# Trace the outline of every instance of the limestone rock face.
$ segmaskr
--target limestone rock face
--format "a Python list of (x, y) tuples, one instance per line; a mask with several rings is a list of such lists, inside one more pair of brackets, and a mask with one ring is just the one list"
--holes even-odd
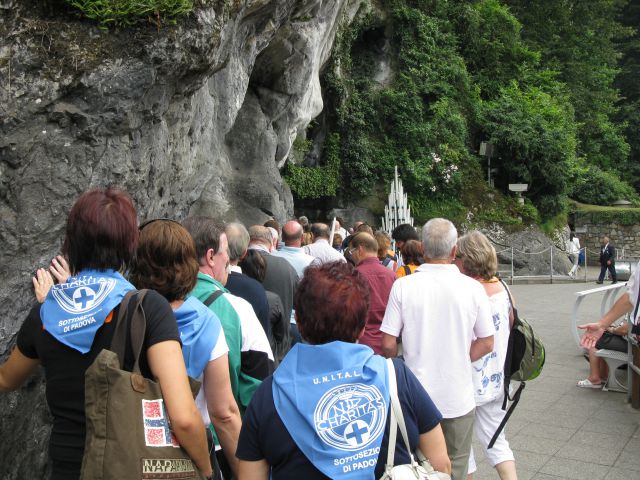
[(529, 227), (523, 230), (511, 233), (506, 232), (494, 225), (494, 228), (486, 228), (484, 232), (492, 241), (496, 242), (495, 247), (499, 262), (502, 266), (510, 268), (512, 257), (511, 247), (513, 247), (513, 255), (514, 275), (519, 276), (530, 276), (551, 275), (551, 265), (553, 265), (553, 275), (567, 275), (572, 266), (566, 251), (566, 246), (560, 237), (552, 239), (535, 227)]
[[(295, 137), (323, 108), (318, 74), (328, 60), (339, 24), (351, 20), (360, 0), (244, 0), (204, 2), (178, 24), (106, 30), (80, 19), (56, 0), (0, 0), (0, 265), (0, 299), (3, 306), (0, 321), (0, 358), (4, 360), (14, 344), (15, 336), (33, 300), (31, 278), (37, 267), (46, 266), (61, 244), (67, 214), (75, 198), (89, 187), (117, 184), (133, 195), (141, 219), (165, 216), (179, 219), (191, 214), (208, 214), (220, 219), (262, 223), (270, 215), (281, 221), (293, 213), (292, 194), (280, 176)], [(47, 415), (40, 376), (35, 378), (20, 392), (0, 396), (0, 432), (5, 440), (0, 445), (0, 479), (43, 478), (46, 466)]]

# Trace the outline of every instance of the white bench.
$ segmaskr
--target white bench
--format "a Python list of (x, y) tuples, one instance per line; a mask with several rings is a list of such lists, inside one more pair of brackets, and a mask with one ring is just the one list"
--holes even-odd
[(624, 292), (626, 287), (626, 283), (615, 283), (617, 284), (606, 285), (583, 291), (577, 292), (575, 294), (577, 298), (574, 304), (572, 315), (572, 335), (577, 346), (582, 351), (584, 351), (580, 345), (580, 338), (583, 332), (577, 328), (578, 325), (585, 322), (580, 320), (579, 309), (584, 299), (591, 295), (598, 294), (602, 294), (602, 298), (600, 308), (600, 317), (602, 317), (611, 307), (615, 302), (619, 294)]
[(595, 352), (596, 356), (600, 357), (607, 363), (608, 371), (608, 377), (602, 388), (603, 391), (627, 392), (627, 386), (621, 383), (616, 376), (616, 372), (619, 367), (628, 362), (628, 354), (625, 352), (613, 351), (615, 350), (600, 349)]

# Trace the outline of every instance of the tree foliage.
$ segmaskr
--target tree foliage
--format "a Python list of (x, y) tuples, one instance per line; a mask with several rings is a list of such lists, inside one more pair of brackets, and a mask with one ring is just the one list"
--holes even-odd
[(500, 153), (499, 165), (501, 169), (500, 177), (503, 188), (509, 183), (529, 183), (529, 196), (542, 212), (549, 215), (561, 211), (567, 186), (568, 166), (574, 155), (576, 145), (575, 128), (571, 108), (566, 99), (554, 97), (537, 87), (521, 87), (513, 80), (509, 85), (500, 90), (500, 94), (496, 99), (485, 103), (483, 114), (483, 124)]
[[(507, 183), (528, 182), (531, 214), (516, 212), (512, 218), (552, 219), (565, 210), (568, 195), (607, 204), (614, 197), (634, 197), (635, 193), (618, 175), (640, 175), (640, 141), (637, 133), (640, 122), (640, 36), (630, 26), (640, 24), (640, 0), (457, 0), (389, 0), (372, 9), (339, 35), (333, 55), (322, 80), (327, 108), (325, 114), (329, 132), (337, 135), (337, 195), (343, 198), (365, 196), (380, 182), (387, 183), (397, 164), (418, 217), (444, 211), (459, 218), (466, 209), (476, 210), (478, 198), (488, 198), (484, 175), (486, 160), (476, 154), (480, 141), (492, 140), (498, 149), (491, 166), (498, 167), (496, 189), (506, 192)], [(502, 217), (495, 213), (509, 209), (487, 205), (487, 217)], [(385, 67), (394, 73), (385, 77)]]
[(541, 63), (545, 68), (558, 72), (558, 77), (566, 86), (575, 114), (578, 130), (577, 156), (586, 157), (589, 162), (606, 169), (625, 167), (628, 159), (629, 147), (623, 135), (621, 126), (613, 121), (619, 96), (613, 82), (618, 72), (616, 40), (627, 36), (630, 32), (617, 21), (620, 10), (627, 1), (617, 0), (553, 0), (506, 0), (523, 25), (522, 35), (529, 46), (541, 53)]
[(640, 0), (630, 0), (622, 10), (619, 17), (621, 25), (633, 29), (632, 34), (625, 38), (619, 40), (617, 45), (621, 55), (619, 66), (619, 71), (615, 84), (620, 93), (619, 110), (616, 116), (618, 124), (623, 126), (626, 139), (630, 146), (630, 153), (626, 168), (622, 165), (620, 169), (630, 183), (635, 185), (636, 189), (640, 191), (640, 80), (640, 31)]

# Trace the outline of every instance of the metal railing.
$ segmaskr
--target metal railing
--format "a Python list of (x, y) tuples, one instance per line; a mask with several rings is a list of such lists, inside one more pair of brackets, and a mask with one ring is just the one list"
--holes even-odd
[[(554, 247), (547, 247), (547, 248), (537, 252), (530, 252), (519, 250), (512, 246), (507, 246), (506, 248), (496, 251), (497, 256), (506, 252), (510, 252), (510, 273), (508, 276), (512, 285), (516, 279), (535, 278), (549, 278), (550, 283), (553, 283), (554, 276), (558, 277), (558, 274), (554, 273), (553, 265), (554, 255)], [(515, 275), (515, 263), (514, 261), (516, 253), (522, 255), (541, 255), (547, 252), (549, 252), (549, 273), (547, 274)], [(586, 280), (586, 267), (585, 269), (585, 282)], [(503, 274), (504, 270), (499, 272)]]
[[(507, 277), (512, 285), (516, 279), (549, 278), (549, 282), (553, 283), (554, 277), (558, 278), (567, 279), (566, 275), (559, 274), (554, 272), (554, 245), (537, 252), (531, 252), (519, 250), (512, 246), (504, 245), (490, 238), (489, 239), (494, 245), (504, 248), (496, 249), (496, 253), (500, 259), (500, 255), (510, 251), (510, 258), (509, 271), (501, 270), (499, 272), (501, 277)], [(516, 254), (523, 255), (541, 255), (549, 252), (549, 274), (543, 274), (516, 275), (514, 262)], [(589, 281), (588, 276), (589, 256), (599, 256), (600, 251), (593, 251), (586, 248), (588, 247), (581, 247), (576, 255), (580, 256), (582, 253), (584, 263), (580, 277), (585, 283)], [(630, 276), (634, 266), (638, 260), (624, 257), (624, 248), (617, 251), (622, 250), (622, 256), (617, 255), (617, 266), (626, 273), (628, 271)], [(562, 252), (568, 255), (568, 252)]]

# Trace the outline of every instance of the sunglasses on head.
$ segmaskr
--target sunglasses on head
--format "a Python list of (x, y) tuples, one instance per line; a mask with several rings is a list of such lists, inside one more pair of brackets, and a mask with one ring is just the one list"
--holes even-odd
[(157, 219), (152, 219), (144, 221), (144, 222), (139, 225), (139, 231), (141, 231), (146, 227), (151, 224), (158, 221), (164, 221), (171, 222), (176, 224), (181, 225), (181, 223), (175, 220), (168, 218), (155, 218)]

